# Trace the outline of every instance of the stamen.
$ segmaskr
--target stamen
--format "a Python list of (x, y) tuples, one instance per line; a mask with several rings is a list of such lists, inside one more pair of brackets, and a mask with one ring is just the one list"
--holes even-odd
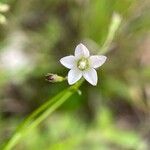
[(89, 63), (87, 58), (83, 58), (79, 59), (79, 61), (77, 62), (77, 66), (81, 71), (82, 69), (82, 71), (87, 69), (89, 67)]

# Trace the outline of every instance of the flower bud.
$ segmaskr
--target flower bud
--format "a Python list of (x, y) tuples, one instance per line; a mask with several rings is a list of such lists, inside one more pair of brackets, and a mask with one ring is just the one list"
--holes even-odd
[(67, 78), (65, 78), (61, 76), (56, 75), (58, 74), (47, 73), (49, 74), (45, 75), (45, 79), (50, 82), (54, 83), (57, 82), (61, 82), (65, 80)]

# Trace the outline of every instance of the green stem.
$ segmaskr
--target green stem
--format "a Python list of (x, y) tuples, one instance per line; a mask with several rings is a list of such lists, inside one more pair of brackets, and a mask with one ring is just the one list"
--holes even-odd
[[(39, 124), (53, 112), (61, 105), (72, 95), (77, 91), (81, 84), (82, 84), (83, 80), (81, 80), (76, 84), (58, 94), (53, 98), (49, 100), (39, 108), (32, 113), (19, 127), (16, 131), (12, 138), (7, 142), (3, 149), (5, 150), (9, 150), (13, 148), (22, 137), (32, 129), (36, 127)], [(38, 117), (37, 117), (40, 113), (41, 115)], [(34, 120), (33, 120), (36, 116), (37, 118)]]
[(110, 46), (114, 38), (116, 32), (118, 28), (121, 23), (121, 17), (116, 13), (114, 13), (112, 17), (111, 23), (108, 30), (108, 34), (104, 43), (102, 47), (100, 52), (98, 53), (102, 54), (106, 54), (104, 53), (108, 52)]

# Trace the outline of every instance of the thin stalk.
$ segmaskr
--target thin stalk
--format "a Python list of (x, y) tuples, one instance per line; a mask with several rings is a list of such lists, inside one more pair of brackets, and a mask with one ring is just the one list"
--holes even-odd
[(111, 23), (108, 30), (108, 34), (104, 43), (102, 47), (100, 52), (98, 53), (102, 54), (106, 54), (104, 53), (108, 52), (110, 46), (114, 38), (116, 32), (118, 28), (121, 23), (121, 17), (116, 13), (114, 13), (112, 17)]
[[(81, 81), (74, 85), (69, 88), (68, 88), (55, 96), (55, 97), (51, 99), (36, 110), (26, 119), (25, 120), (19, 127), (16, 131), (12, 138), (7, 142), (3, 149), (4, 150), (8, 150), (12, 149), (25, 134), (27, 134), (30, 130), (34, 128), (38, 125), (53, 112), (62, 104), (72, 95), (77, 91), (81, 84), (82, 84), (83, 80), (81, 80)], [(38, 114), (42, 114), (40, 116), (35, 119), (34, 119)]]

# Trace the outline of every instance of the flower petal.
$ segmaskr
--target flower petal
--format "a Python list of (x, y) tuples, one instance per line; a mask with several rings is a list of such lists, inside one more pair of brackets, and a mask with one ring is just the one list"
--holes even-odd
[(83, 57), (84, 56), (85, 57), (89, 57), (90, 53), (89, 55), (89, 50), (85, 47), (87, 46), (84, 46), (81, 42), (80, 44), (76, 46), (75, 51), (75, 56), (78, 57)]
[(70, 70), (68, 74), (68, 83), (71, 85), (78, 81), (82, 76), (82, 72), (78, 69), (76, 68), (74, 68)]
[(88, 82), (94, 86), (98, 85), (97, 84), (98, 79), (96, 70), (92, 68), (91, 68), (88, 70), (83, 72), (83, 76)]
[(67, 56), (60, 59), (61, 64), (65, 66), (65, 67), (70, 69), (74, 67), (75, 63), (75, 57), (72, 55), (68, 56)]
[(90, 57), (90, 59), (91, 67), (96, 68), (97, 68), (103, 65), (105, 62), (107, 58), (106, 56), (100, 55), (94, 55)]

